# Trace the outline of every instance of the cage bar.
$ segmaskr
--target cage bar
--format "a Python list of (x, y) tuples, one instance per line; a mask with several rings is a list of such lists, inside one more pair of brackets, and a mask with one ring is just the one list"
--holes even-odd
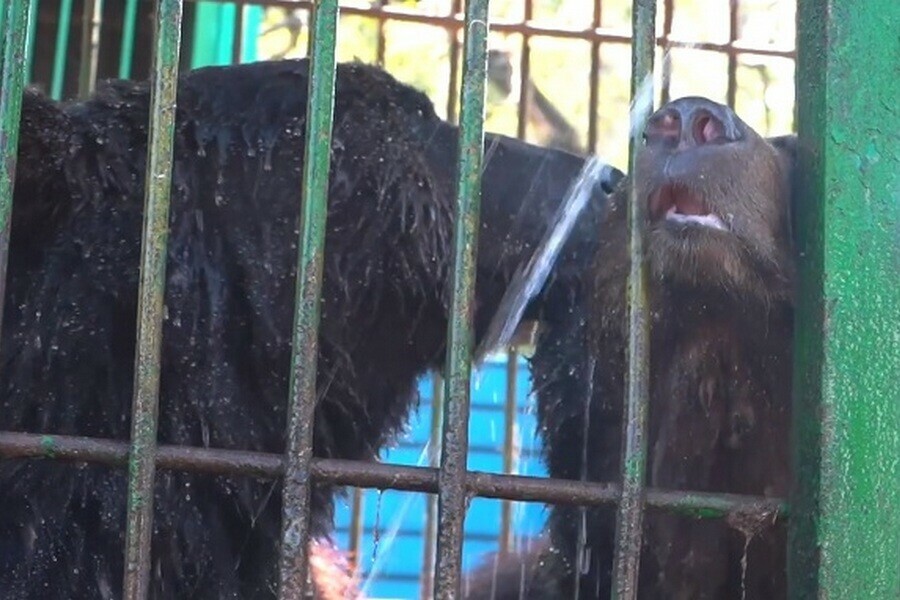
[(799, 301), (796, 313), (794, 384), (795, 517), (791, 521), (789, 571), (792, 598), (900, 598), (900, 392), (900, 298), (898, 248), (900, 241), (900, 141), (897, 110), (900, 3), (863, 0), (799, 0), (797, 16), (798, 52), (797, 78), (800, 196), (796, 209), (799, 265)]
[(27, 30), (26, 53), (25, 59), (26, 71), (26, 83), (30, 82), (33, 76), (33, 60), (37, 42), (36, 36), (37, 30), (37, 20), (39, 9), (39, 0), (32, 0), (26, 32)]
[(306, 114), (306, 129), (302, 192), (302, 202), (291, 363), (290, 392), (287, 430), (286, 465), (283, 489), (281, 554), (279, 596), (287, 599), (302, 598), (307, 590), (308, 556), (311, 504), (311, 468), (316, 397), (316, 383), (321, 290), (329, 176), (336, 73), (336, 46), (339, 7), (337, 0), (319, 0), (311, 13), (309, 99)]
[(182, 5), (181, 0), (159, 0), (156, 7), (154, 67), (151, 76), (151, 87), (148, 149), (145, 180), (145, 198), (139, 287), (137, 338), (129, 468), (124, 588), (124, 597), (128, 600), (141, 600), (147, 596), (149, 586), (158, 414), (158, 404), (168, 231), (168, 220), (172, 172)]
[(103, 0), (85, 0), (83, 9), (82, 22), (82, 32), (79, 83), (79, 95), (84, 98), (93, 92), (97, 81), (100, 39), (103, 22)]
[[(613, 506), (622, 492), (618, 484), (556, 479), (535, 476), (509, 475), (472, 471), (468, 475), (468, 487), (472, 495), (480, 497), (566, 505)], [(264, 479), (275, 479), (282, 476), (285, 468), (283, 455), (249, 451), (215, 449), (161, 444), (156, 451), (159, 469), (201, 473), (212, 475), (246, 476)], [(28, 458), (95, 463), (119, 467), (127, 465), (129, 448), (126, 442), (83, 437), (6, 432), (0, 434), (0, 456), (7, 458)], [(312, 458), (311, 471), (316, 480), (333, 484), (385, 490), (394, 490), (435, 494), (438, 490), (438, 468), (406, 466), (338, 459)], [(769, 497), (676, 491), (647, 488), (646, 501), (648, 506), (671, 510), (696, 519), (722, 518), (735, 511), (751, 515), (784, 517), (790, 515), (783, 499)]]
[(472, 318), (474, 313), (475, 265), (478, 227), (480, 220), (481, 179), (484, 140), (483, 129), (485, 102), (489, 0), (468, 0), (466, 7), (464, 44), (465, 54), (462, 73), (458, 171), (457, 175), (454, 238), (454, 268), (452, 280), (452, 312), (448, 329), (444, 416), (439, 479), (438, 518), (438, 537), (434, 583), (434, 597), (438, 600), (450, 600), (458, 597), (460, 592), (463, 533), (468, 494), (466, 483), (471, 370), (471, 360), (473, 348)]
[(60, 100), (62, 96), (63, 86), (66, 72), (67, 52), (73, 7), (73, 0), (61, 0), (55, 45), (53, 66), (51, 78), (50, 95), (53, 100)]
[[(506, 371), (506, 390), (504, 412), (503, 474), (508, 474), (512, 473), (514, 466), (515, 436), (516, 432), (517, 400), (518, 352), (515, 347), (510, 347), (507, 352)], [(512, 501), (507, 499), (502, 501), (499, 541), (499, 550), (502, 555), (512, 551)]]
[(136, 27), (137, 23), (137, 8), (138, 0), (126, 0), (125, 9), (123, 16), (122, 35), (118, 75), (120, 79), (126, 79), (130, 77), (131, 73), (134, 51)]
[[(530, 83), (531, 76), (530, 72), (531, 38), (530, 34), (524, 33), (522, 36), (522, 41), (520, 63), (520, 74), (519, 96), (517, 110), (517, 137), (521, 139), (526, 139), (528, 119), (528, 108), (531, 98), (532, 93)], [(524, 0), (523, 25), (529, 24), (533, 17), (533, 0)]]
[(27, 32), (29, 20), (29, 10), (35, 10), (30, 0), (7, 0), (3, 5), (3, 22), (5, 26), (2, 50), (2, 64), (0, 68), (0, 146), (0, 217), (0, 314), (2, 316), (5, 296), (6, 280), (16, 165), (25, 71), (19, 67), (23, 62), (26, 50)]
[[(434, 583), (433, 579), (437, 534), (437, 496), (429, 495), (426, 499), (425, 538), (423, 542), (423, 559), (420, 586), (422, 600), (428, 600)], [(429, 466), (433, 468), (438, 466), (440, 458), (440, 448), (442, 427), (443, 397), (443, 379), (439, 373), (434, 373), (432, 379), (432, 400), (428, 456)]]
[[(632, 186), (628, 206), (630, 266), (627, 291), (629, 333), (628, 337), (624, 437), (624, 451), (622, 471), (622, 493), (617, 515), (613, 592), (613, 599), (637, 599), (637, 585), (641, 551), (646, 455), (647, 413), (649, 409), (650, 325), (648, 302), (648, 271), (644, 256), (644, 228), (646, 204), (638, 198), (637, 186)], [(643, 126), (653, 109), (653, 69), (655, 49), (656, 0), (633, 0), (633, 33), (631, 96), (632, 100), (629, 169), (632, 178), (641, 176), (635, 171)]]

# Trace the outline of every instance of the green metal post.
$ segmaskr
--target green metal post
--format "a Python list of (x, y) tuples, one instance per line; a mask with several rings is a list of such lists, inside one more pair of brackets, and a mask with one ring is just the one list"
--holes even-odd
[(33, 75), (33, 62), (34, 54), (37, 42), (36, 36), (37, 28), (37, 20), (39, 9), (39, 0), (32, 0), (27, 28), (26, 57), (25, 61), (26, 69), (26, 82), (31, 82)]
[(151, 86), (148, 150), (145, 180), (144, 224), (141, 256), (136, 358), (129, 466), (129, 482), (124, 590), (126, 600), (141, 600), (146, 598), (149, 586), (154, 484), (156, 464), (157, 424), (160, 361), (170, 199), (182, 13), (182, 0), (158, 0), (156, 7), (155, 47)]
[(20, 67), (23, 63), (24, 59), (31, 2), (27, 0), (6, 0), (3, 5), (4, 12), (3, 21), (6, 26), (4, 30), (0, 88), (0, 315), (3, 315), (3, 301), (5, 297), (6, 272), (7, 268), (15, 174), (18, 150), (19, 128), (25, 72)]
[(57, 32), (54, 51), (53, 69), (51, 79), (51, 88), (50, 95), (52, 99), (57, 100), (61, 99), (66, 69), (66, 62), (69, 36), (73, 6), (73, 0), (62, 0), (60, 5), (59, 18), (57, 26)]
[(453, 290), (447, 349), (444, 416), (439, 477), (438, 521), (439, 525), (433, 596), (438, 600), (451, 600), (460, 596), (461, 564), (464, 525), (468, 494), (466, 479), (471, 372), (477, 232), (480, 220), (481, 176), (483, 162), (485, 93), (489, 7), (489, 0), (469, 0), (466, 4), (464, 45), (465, 55), (462, 75), (458, 174), (456, 184)]
[(797, 213), (800, 277), (796, 323), (794, 447), (797, 483), (792, 505), (789, 566), (792, 598), (861, 598), (900, 599), (900, 247), (900, 41), (900, 3), (893, 0), (800, 0), (798, 7), (798, 57), (799, 197)]
[(125, 10), (123, 17), (122, 39), (120, 51), (120, 55), (118, 75), (120, 79), (128, 79), (131, 75), (134, 50), (138, 0), (126, 0)]
[[(631, 261), (628, 279), (627, 301), (629, 320), (627, 387), (625, 402), (625, 440), (622, 470), (622, 493), (618, 508), (615, 547), (616, 551), (612, 596), (620, 600), (637, 598), (644, 505), (644, 482), (647, 447), (646, 436), (649, 396), (650, 325), (647, 290), (648, 271), (644, 255), (644, 228), (646, 204), (637, 197), (637, 186), (633, 186), (628, 206), (629, 246)], [(655, 36), (656, 0), (634, 0), (633, 5), (633, 33), (631, 94), (632, 102), (629, 171), (632, 178), (641, 176), (635, 173), (636, 159), (644, 124), (653, 111), (653, 69), (656, 40)]]
[(312, 477), (311, 466), (315, 410), (317, 394), (316, 381), (318, 350), (318, 333), (328, 192), (335, 86), (338, 0), (318, 0), (313, 10), (312, 34), (309, 43), (310, 67), (305, 156), (303, 170), (302, 205), (292, 347), (286, 462), (283, 493), (281, 562), (280, 567), (280, 597), (287, 599), (303, 598), (307, 585), (311, 489)]

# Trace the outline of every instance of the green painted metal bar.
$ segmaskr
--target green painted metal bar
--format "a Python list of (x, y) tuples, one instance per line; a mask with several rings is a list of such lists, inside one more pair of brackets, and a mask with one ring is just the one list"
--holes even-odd
[(792, 500), (789, 571), (792, 598), (900, 598), (900, 347), (900, 119), (898, 74), (900, 2), (863, 0), (800, 0), (798, 7), (798, 81), (799, 177), (797, 219), (799, 290), (796, 314), (794, 389), (795, 407), (794, 430), (796, 493)]
[(135, 37), (137, 21), (137, 10), (138, 0), (126, 0), (125, 9), (123, 16), (122, 37), (118, 74), (120, 79), (128, 79), (131, 75), (134, 51)]
[[(632, 187), (628, 205), (629, 247), (631, 260), (627, 294), (629, 329), (627, 384), (625, 403), (625, 439), (622, 472), (622, 492), (617, 514), (612, 598), (621, 599), (636, 599), (638, 594), (638, 578), (642, 543), (647, 443), (646, 436), (648, 417), (650, 353), (650, 325), (648, 301), (648, 271), (644, 254), (645, 203), (638, 198), (636, 185)], [(632, 99), (630, 149), (628, 170), (633, 179), (641, 176), (635, 171), (643, 126), (653, 110), (653, 72), (655, 45), (656, 0), (633, 0), (633, 30), (631, 95)]]
[(147, 597), (149, 583), (154, 483), (156, 468), (158, 403), (162, 325), (164, 306), (169, 207), (172, 177), (174, 136), (183, 0), (157, 0), (155, 19), (155, 44), (151, 85), (148, 149), (145, 182), (144, 222), (141, 257), (134, 395), (132, 410), (131, 447), (129, 458), (129, 490), (127, 500), (127, 526), (124, 589), (125, 600), (141, 600)]
[(29, 0), (6, 0), (3, 4), (3, 21), (6, 26), (4, 30), (0, 88), (0, 315), (2, 315), (5, 292), (15, 175), (18, 151), (19, 129), (25, 73), (19, 66), (23, 64), (29, 19), (29, 10), (34, 8)]
[(37, 20), (39, 8), (39, 0), (32, 0), (27, 28), (26, 55), (25, 59), (26, 71), (26, 83), (31, 83), (33, 76), (33, 63), (35, 50), (37, 42), (36, 36), (37, 24)]
[(307, 586), (308, 561), (314, 420), (317, 394), (316, 381), (318, 349), (318, 333), (328, 192), (336, 71), (336, 49), (339, 11), (337, 0), (319, 0), (312, 11), (312, 26), (309, 44), (310, 68), (300, 233), (292, 350), (285, 475), (283, 491), (281, 560), (280, 565), (280, 598), (291, 599), (304, 597)]
[(73, 9), (73, 0), (61, 0), (54, 53), (53, 69), (51, 79), (51, 86), (50, 95), (53, 100), (61, 100), (66, 70), (67, 52), (72, 13)]
[(472, 353), (473, 345), (472, 319), (474, 312), (475, 268), (478, 226), (480, 221), (481, 177), (483, 158), (489, 0), (467, 0), (465, 16), (464, 59), (461, 88), (459, 159), (456, 183), (456, 198), (451, 316), (448, 331), (443, 432), (439, 473), (438, 536), (434, 583), (434, 599), (449, 600), (460, 597), (462, 544), (468, 494), (466, 479)]

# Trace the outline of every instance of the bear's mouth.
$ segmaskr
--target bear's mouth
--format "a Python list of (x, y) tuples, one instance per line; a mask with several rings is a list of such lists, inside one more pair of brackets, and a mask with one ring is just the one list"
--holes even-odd
[(668, 183), (659, 188), (659, 190), (650, 197), (649, 208), (649, 216), (652, 222), (663, 220), (676, 224), (701, 226), (725, 231), (729, 229), (720, 217), (712, 212), (703, 198), (686, 186), (678, 183)]

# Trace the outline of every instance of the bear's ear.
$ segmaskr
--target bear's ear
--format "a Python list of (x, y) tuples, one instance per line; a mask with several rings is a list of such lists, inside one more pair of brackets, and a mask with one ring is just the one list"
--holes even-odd
[(60, 212), (60, 208), (67, 205), (65, 194), (64, 165), (67, 158), (71, 128), (70, 120), (59, 104), (33, 90), (25, 90), (23, 97), (18, 139), (11, 235), (20, 240), (36, 238)]
[(796, 245), (796, 236), (795, 227), (799, 198), (797, 187), (798, 147), (799, 143), (796, 135), (790, 134), (766, 139), (776, 150), (778, 154), (785, 192), (788, 196), (787, 209), (787, 221), (792, 242)]

